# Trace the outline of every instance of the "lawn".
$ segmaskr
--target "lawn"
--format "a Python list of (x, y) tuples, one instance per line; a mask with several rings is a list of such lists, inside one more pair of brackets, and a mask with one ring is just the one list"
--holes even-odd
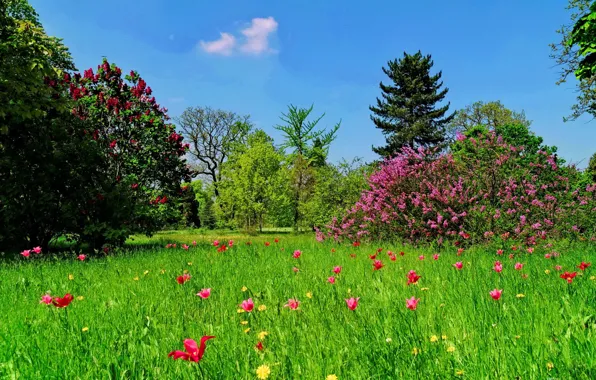
[[(0, 378), (162, 378), (253, 379), (270, 371), (269, 379), (338, 379), (441, 378), (521, 378), (596, 379), (596, 268), (577, 269), (580, 262), (594, 262), (596, 248), (574, 244), (547, 249), (538, 247), (533, 253), (505, 248), (503, 255), (488, 247), (469, 248), (458, 257), (455, 249), (443, 250), (435, 261), (432, 250), (383, 244), (354, 246), (347, 244), (318, 243), (313, 236), (272, 232), (253, 237), (234, 233), (201, 233), (189, 231), (169, 231), (149, 239), (141, 237), (129, 242), (125, 251), (78, 260), (76, 252), (48, 258), (44, 253), (0, 262)], [(184, 349), (183, 340), (189, 338), (199, 341), (204, 334), (217, 337), (207, 342), (203, 359), (198, 363), (168, 358), (170, 352)], [(39, 302), (48, 291), (54, 297), (72, 293), (74, 301), (63, 309)], [(212, 243), (216, 239), (222, 244), (233, 238), (233, 246), (222, 253)], [(251, 298), (255, 308), (250, 312), (241, 312), (240, 303)], [(382, 246), (377, 258), (384, 265), (376, 271), (371, 256)], [(408, 272), (413, 269), (421, 278), (408, 286)], [(560, 277), (565, 271), (578, 273), (570, 283)], [(350, 310), (345, 299), (360, 298), (356, 309)], [(406, 307), (406, 299), (420, 299), (414, 311)], [(300, 301), (297, 310), (285, 306), (290, 298)], [(204, 288), (212, 289), (207, 299), (195, 295)], [(504, 291), (497, 301), (489, 293), (496, 288)], [(186, 273), (192, 277), (181, 285), (176, 278)], [(502, 263), (502, 272), (494, 271), (497, 259)], [(339, 275), (332, 272), (335, 266), (342, 266)], [(294, 258), (294, 250), (301, 250), (300, 258)], [(393, 261), (386, 251), (395, 252)], [(453, 265), (462, 262), (461, 270)], [(560, 254), (544, 257), (554, 251)]]

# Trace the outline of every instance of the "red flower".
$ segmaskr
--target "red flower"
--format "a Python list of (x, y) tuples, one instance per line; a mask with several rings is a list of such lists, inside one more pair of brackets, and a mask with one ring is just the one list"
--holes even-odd
[(582, 261), (578, 267), (579, 269), (583, 271), (592, 265), (591, 264), (590, 262), (587, 263)]
[(222, 252), (226, 251), (228, 247), (227, 246), (226, 244), (222, 244), (217, 250), (217, 252)]
[(55, 297), (53, 298), (52, 303), (55, 307), (59, 308), (63, 308), (68, 306), (73, 300), (73, 296), (72, 295), (68, 293), (63, 297)]
[(264, 348), (262, 342), (260, 341), (256, 344), (255, 348), (259, 351), (263, 351)]
[(373, 270), (379, 270), (385, 265), (379, 260), (375, 260), (373, 263)]
[(274, 240), (275, 243), (278, 243), (279, 241), (278, 237), (277, 239), (276, 237)]
[(354, 243), (353, 241), (353, 245), (354, 247), (358, 247), (362, 244), (360, 242), (356, 241)]
[(567, 271), (560, 275), (561, 278), (566, 280), (568, 283), (572, 283), (574, 277), (575, 278), (577, 274), (577, 272), (573, 272), (571, 273)]
[(405, 254), (405, 252), (401, 251), (400, 250), (400, 254), (399, 252), (400, 256), (404, 256)]
[(410, 270), (407, 275), (407, 279), (408, 279), (407, 285), (414, 284), (418, 283), (416, 282), (422, 277), (415, 272), (417, 271), (411, 270)]
[(203, 336), (200, 341), (199, 348), (195, 340), (189, 339), (184, 339), (184, 345), (186, 352), (177, 350), (178, 351), (173, 351), (168, 354), (168, 357), (172, 357), (175, 359), (181, 359), (189, 361), (198, 362), (202, 359), (205, 349), (207, 340), (215, 338), (215, 336)]
[(372, 254), (374, 255), (370, 255), (369, 257), (371, 260), (375, 260), (377, 256), (376, 254)]
[(267, 247), (271, 246), (270, 245), (270, 241), (269, 243), (268, 241), (263, 244)]
[(179, 284), (183, 284), (189, 280), (190, 280), (191, 276), (187, 273), (177, 277), (177, 279), (176, 279)]

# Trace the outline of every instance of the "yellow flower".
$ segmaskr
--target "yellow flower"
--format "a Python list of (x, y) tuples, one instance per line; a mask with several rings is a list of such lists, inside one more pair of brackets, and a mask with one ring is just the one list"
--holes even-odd
[(183, 274), (187, 274), (190, 272), (187, 270), (183, 270)]
[(244, 333), (247, 333), (252, 329), (248, 328), (244, 330)]
[(517, 294), (516, 297), (519, 298), (523, 298), (526, 296), (524, 294), (520, 293), (521, 294)]
[(447, 348), (447, 352), (452, 353), (456, 351), (456, 348), (454, 346), (450, 346)]
[(350, 294), (351, 293), (351, 289), (349, 288), (348, 287), (347, 293)]
[(425, 287), (421, 288), (421, 291), (427, 291), (430, 289), (428, 287)]
[(546, 275), (550, 274), (550, 270), (546, 269), (544, 272), (546, 273), (544, 274), (548, 274)]
[(455, 374), (458, 376), (462, 376), (464, 373), (464, 371), (460, 369), (459, 369), (455, 371)]
[(150, 274), (149, 273), (149, 270), (145, 270), (143, 274), (146, 275)]
[(554, 368), (554, 364), (552, 362), (548, 362), (546, 365), (546, 366), (549, 371), (553, 369)]
[(268, 332), (266, 331), (261, 331), (258, 335), (259, 340), (264, 340), (265, 338), (268, 334)]
[(161, 271), (161, 274), (165, 274), (166, 272), (166, 270), (165, 269), (161, 269), (160, 273)]
[(245, 286), (243, 286), (241, 289), (242, 292), (245, 292), (249, 289)]
[(436, 335), (432, 335), (430, 338), (430, 342), (433, 343), (438, 341), (438, 337)]
[(414, 347), (412, 351), (412, 354), (416, 356), (417, 355), (419, 354), (420, 350), (418, 348)]
[(85, 298), (82, 296), (78, 296), (77, 299), (79, 301), (81, 301)]
[(520, 335), (516, 335), (515, 338), (515, 339), (519, 339), (522, 337)]
[(135, 281), (139, 281), (139, 277), (137, 276), (138, 277), (134, 277), (133, 280)]
[(240, 323), (243, 325), (246, 325), (250, 322), (246, 321), (241, 321)]
[(312, 297), (312, 293), (311, 292), (307, 292), (306, 295), (307, 298), (311, 299)]
[(246, 312), (242, 309), (237, 309), (237, 313), (243, 313)]
[(192, 262), (190, 262), (186, 263), (190, 266), (192, 266)]
[(327, 376), (326, 379), (327, 380), (338, 380), (338, 378), (335, 374), (331, 374)]
[(389, 343), (393, 342), (392, 341), (392, 338), (388, 337), (387, 339), (386, 337), (386, 342)]
[(447, 340), (447, 335), (443, 335), (441, 336), (442, 340)]
[(73, 274), (69, 274), (68, 277), (69, 280), (74, 280), (74, 275)]
[(259, 311), (265, 311), (267, 309), (266, 305), (262, 304), (263, 305), (259, 305), (257, 309)]
[(83, 327), (82, 330), (82, 332), (86, 332), (90, 329), (87, 327)]
[(266, 365), (262, 365), (257, 368), (256, 372), (258, 379), (263, 380), (267, 379), (269, 376), (271, 372), (270, 367)]
[(596, 276), (591, 276), (589, 279), (593, 281), (595, 281), (596, 280)]

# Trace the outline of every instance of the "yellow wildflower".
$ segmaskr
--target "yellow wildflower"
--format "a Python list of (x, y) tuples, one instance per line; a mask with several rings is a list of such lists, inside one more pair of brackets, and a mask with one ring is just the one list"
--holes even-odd
[(459, 376), (463, 376), (464, 372), (463, 370), (459, 369), (458, 368), (455, 372), (456, 375)]
[(74, 275), (73, 274), (69, 274), (68, 277), (69, 280), (74, 280)]
[(252, 329), (248, 328), (244, 330), (244, 333), (247, 333)]
[(447, 348), (447, 352), (452, 353), (456, 351), (456, 348), (454, 346), (450, 346)]
[(419, 354), (420, 350), (418, 348), (414, 347), (412, 351), (412, 354), (416, 356), (417, 355)]
[(447, 338), (447, 335), (443, 335), (441, 336), (442, 340), (447, 340), (448, 336)]
[(351, 293), (351, 289), (349, 288), (348, 287), (347, 293), (350, 294)]
[(146, 275), (150, 274), (149, 273), (149, 270), (145, 270), (143, 274)]
[(388, 337), (387, 336), (386, 341), (387, 343), (391, 343), (392, 342), (392, 338)]
[(552, 362), (548, 362), (546, 365), (546, 366), (549, 371), (553, 369), (554, 368), (554, 364)]
[(432, 335), (430, 338), (430, 342), (433, 343), (438, 341), (438, 337), (436, 335)]
[(257, 310), (260, 311), (265, 311), (267, 309), (266, 305), (262, 304), (258, 306)]
[(550, 274), (550, 270), (548, 269), (547, 268), (544, 272), (546, 273), (544, 274), (548, 274), (546, 275)]
[(335, 374), (331, 374), (327, 376), (326, 379), (327, 380), (338, 380), (338, 378)]
[(268, 334), (268, 332), (266, 331), (261, 331), (258, 335), (259, 340), (264, 340), (265, 338)]
[(261, 365), (256, 369), (257, 378), (261, 380), (264, 380), (268, 378), (271, 372), (271, 371), (268, 365)]
[(596, 276), (591, 276), (589, 279), (593, 281), (595, 281), (596, 280)]
[(520, 293), (521, 294), (517, 294), (516, 297), (519, 298), (523, 298), (526, 296), (524, 294)]
[(165, 269), (161, 269), (160, 273), (161, 271), (161, 274), (165, 274), (166, 272), (166, 270)]
[(307, 298), (311, 299), (312, 297), (312, 293), (311, 292), (307, 292), (306, 295)]
[(250, 322), (246, 321), (241, 321), (240, 323), (243, 325), (246, 325)]
[(421, 288), (421, 291), (427, 291), (430, 289), (428, 287), (425, 287)]
[(192, 266), (192, 262), (190, 262), (186, 263), (190, 266)]
[(82, 296), (78, 296), (77, 299), (79, 301), (81, 301), (85, 298)]
[(237, 309), (237, 313), (243, 313), (246, 312), (242, 309)]
[(134, 277), (133, 280), (135, 281), (139, 281), (139, 277), (137, 276), (138, 277)]
[(187, 274), (190, 272), (187, 270), (183, 270), (183, 274)]
[(249, 289), (245, 286), (243, 286), (241, 289), (242, 292), (245, 292)]
[(515, 338), (515, 339), (519, 339), (522, 337), (520, 335), (516, 335)]
[(87, 327), (83, 327), (82, 330), (82, 332), (86, 332), (90, 329)]

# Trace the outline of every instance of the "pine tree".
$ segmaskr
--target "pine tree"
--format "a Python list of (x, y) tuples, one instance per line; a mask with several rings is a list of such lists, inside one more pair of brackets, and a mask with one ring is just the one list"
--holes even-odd
[(386, 137), (387, 145), (382, 147), (373, 147), (374, 152), (384, 157), (388, 157), (399, 151), (405, 146), (416, 148), (420, 146), (429, 147), (440, 145), (445, 139), (445, 125), (453, 119), (454, 114), (445, 117), (450, 104), (436, 108), (437, 104), (445, 98), (448, 88), (440, 90), (443, 84), (440, 80), (442, 75), (441, 71), (434, 75), (430, 75), (430, 70), (434, 64), (430, 55), (423, 56), (419, 50), (415, 55), (405, 53), (402, 59), (388, 61), (388, 68), (383, 68), (383, 72), (388, 76), (392, 83), (388, 85), (381, 83), (382, 99), (377, 98), (377, 105), (368, 107), (373, 113), (370, 118)]

